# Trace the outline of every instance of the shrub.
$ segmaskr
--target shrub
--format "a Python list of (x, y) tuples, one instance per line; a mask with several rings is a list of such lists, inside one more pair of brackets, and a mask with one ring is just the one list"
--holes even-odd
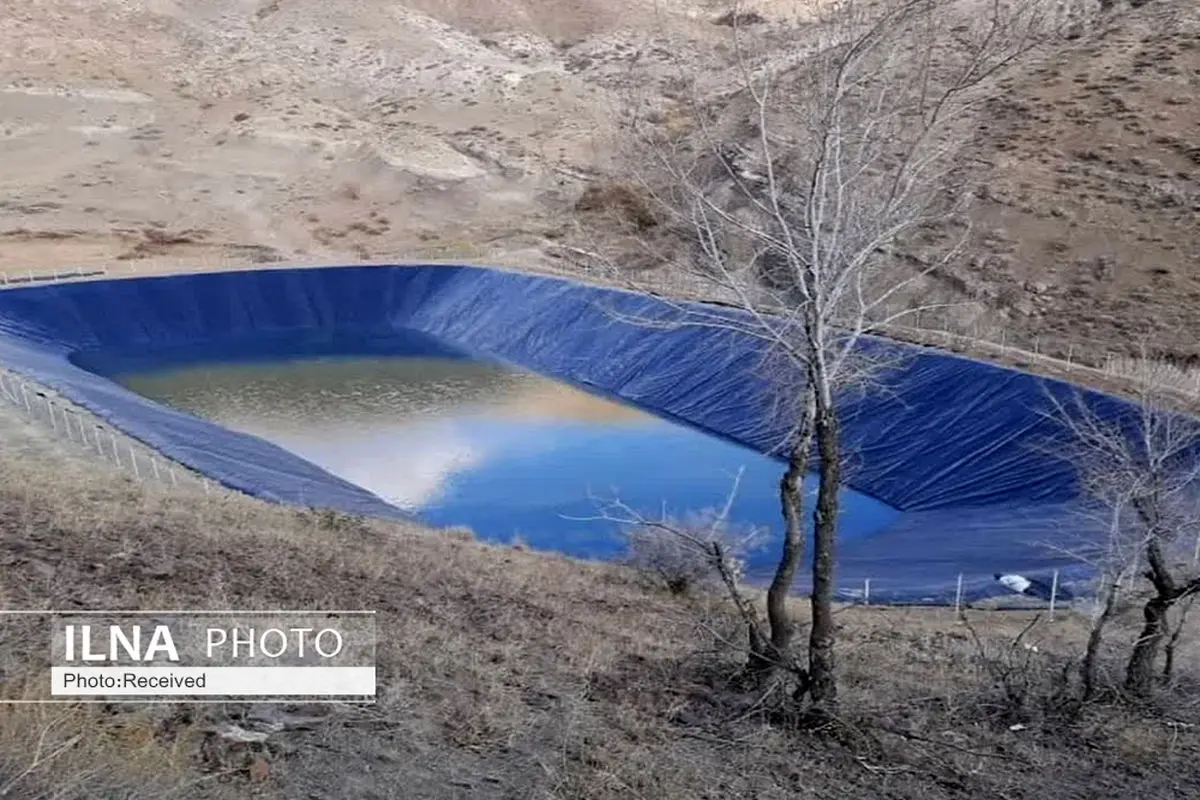
[(710, 588), (724, 581), (721, 572), (737, 583), (745, 576), (745, 555), (761, 546), (765, 532), (757, 528), (732, 526), (718, 512), (704, 511), (680, 519), (631, 525), (625, 532), (627, 543), (626, 563), (651, 577), (673, 594), (685, 594), (697, 588)]

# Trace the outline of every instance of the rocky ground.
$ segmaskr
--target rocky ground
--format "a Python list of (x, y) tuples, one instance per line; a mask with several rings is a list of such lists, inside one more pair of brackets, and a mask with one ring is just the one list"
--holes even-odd
[(1200, 360), (1200, 343), (1194, 333), (1200, 313), (1200, 9), (1195, 4), (1166, 0), (1097, 24), (1094, 32), (1029, 62), (1000, 84), (1001, 91), (990, 102), (990, 119), (979, 133), (978, 147), (987, 166), (983, 183), (989, 188), (977, 209), (987, 250), (978, 254), (977, 268), (963, 275), (971, 290), (1008, 312), (1009, 329), (1053, 341), (1058, 349), (1073, 341), (1077, 348), (1131, 352), (1141, 341), (1189, 366)]

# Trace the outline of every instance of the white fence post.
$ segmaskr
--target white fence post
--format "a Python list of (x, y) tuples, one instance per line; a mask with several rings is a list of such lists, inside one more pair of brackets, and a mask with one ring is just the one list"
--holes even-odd
[(161, 477), (156, 457), (152, 454), (150, 457), (150, 461), (153, 475), (156, 481), (161, 481)]
[(118, 466), (121, 466), (118, 445), (115, 434), (110, 428), (108, 432), (113, 451), (114, 461)]
[(134, 474), (135, 480), (141, 480), (140, 472), (137, 463), (137, 459), (136, 452), (133, 446), (129, 445), (130, 460)]
[(1059, 570), (1055, 570), (1053, 575), (1049, 605), (1049, 620), (1053, 622), (1059, 585)]
[(959, 572), (957, 579), (955, 598), (955, 612), (960, 614), (962, 601), (963, 585), (963, 574)]
[(870, 602), (870, 578), (864, 579), (863, 600), (865, 606), (869, 606)]

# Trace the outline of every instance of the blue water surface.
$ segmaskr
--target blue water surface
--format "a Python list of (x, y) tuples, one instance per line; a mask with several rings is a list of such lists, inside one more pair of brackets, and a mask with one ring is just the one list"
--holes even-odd
[[(124, 375), (120, 381), (154, 399), (272, 441), (438, 526), (466, 526), (484, 541), (523, 544), (583, 558), (614, 559), (626, 549), (624, 518), (710, 523), (732, 496), (726, 526), (729, 537), (754, 542), (746, 554), (748, 578), (761, 579), (773, 570), (782, 529), (778, 490), (784, 466), (777, 460), (684, 425), (620, 406), (526, 372), (457, 358), (423, 356), (403, 358), (317, 358), (193, 365)], [(847, 542), (869, 536), (890, 524), (899, 513), (869, 496), (847, 489), (842, 494), (840, 537)], [(814, 478), (808, 479), (805, 492), (815, 492)], [(587, 414), (569, 411), (584, 406)]]
[[(640, 424), (550, 423), (506, 423), (478, 419), (463, 421), (463, 429), (487, 454), (479, 463), (454, 474), (439, 502), (421, 513), (436, 525), (466, 525), (493, 542), (520, 540), (536, 548), (555, 550), (575, 556), (606, 559), (619, 556), (625, 543), (618, 526), (598, 517), (624, 517), (632, 513), (650, 519), (684, 520), (703, 511), (719, 512), (733, 495), (729, 516), (734, 537), (758, 528), (765, 532), (747, 558), (750, 577), (762, 577), (774, 567), (782, 530), (779, 491), (783, 465), (758, 453), (669, 422), (657, 420)], [(847, 541), (871, 535), (889, 524), (899, 512), (861, 493), (843, 490), (840, 535)], [(806, 481), (806, 493), (815, 493), (815, 477)]]

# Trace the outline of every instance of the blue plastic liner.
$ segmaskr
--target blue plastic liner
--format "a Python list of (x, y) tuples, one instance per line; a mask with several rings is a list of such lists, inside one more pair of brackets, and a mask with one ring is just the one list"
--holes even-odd
[[(193, 362), (333, 355), (413, 354), (414, 340), (422, 352), (510, 363), (606, 395), (770, 454), (788, 428), (759, 369), (762, 344), (750, 336), (711, 327), (650, 328), (626, 318), (678, 315), (656, 298), (557, 279), (472, 266), (408, 265), (248, 270), (55, 284), (0, 291), (0, 363), (51, 387), (125, 433), (232, 489), (275, 502), (395, 519), (410, 517), (380, 498), (267, 441), (165, 407), (124, 389), (104, 376)], [(1086, 575), (1050, 546), (1087, 533), (1071, 465), (1053, 454), (1052, 442), (1064, 433), (1051, 416), (1051, 394), (1063, 399), (1078, 391), (1067, 384), (921, 347), (874, 339), (864, 345), (903, 359), (882, 378), (885, 388), (849, 400), (843, 413), (850, 486), (904, 513), (886, 531), (841, 547), (838, 584), (851, 587), (870, 577), (872, 602), (947, 602), (956, 590), (954, 575), (963, 574), (965, 598), (989, 592), (995, 572), (1021, 571), (1033, 575), (1064, 567), (1063, 580)], [(1084, 401), (1098, 413), (1114, 417), (1132, 410), (1126, 401), (1086, 391)]]

